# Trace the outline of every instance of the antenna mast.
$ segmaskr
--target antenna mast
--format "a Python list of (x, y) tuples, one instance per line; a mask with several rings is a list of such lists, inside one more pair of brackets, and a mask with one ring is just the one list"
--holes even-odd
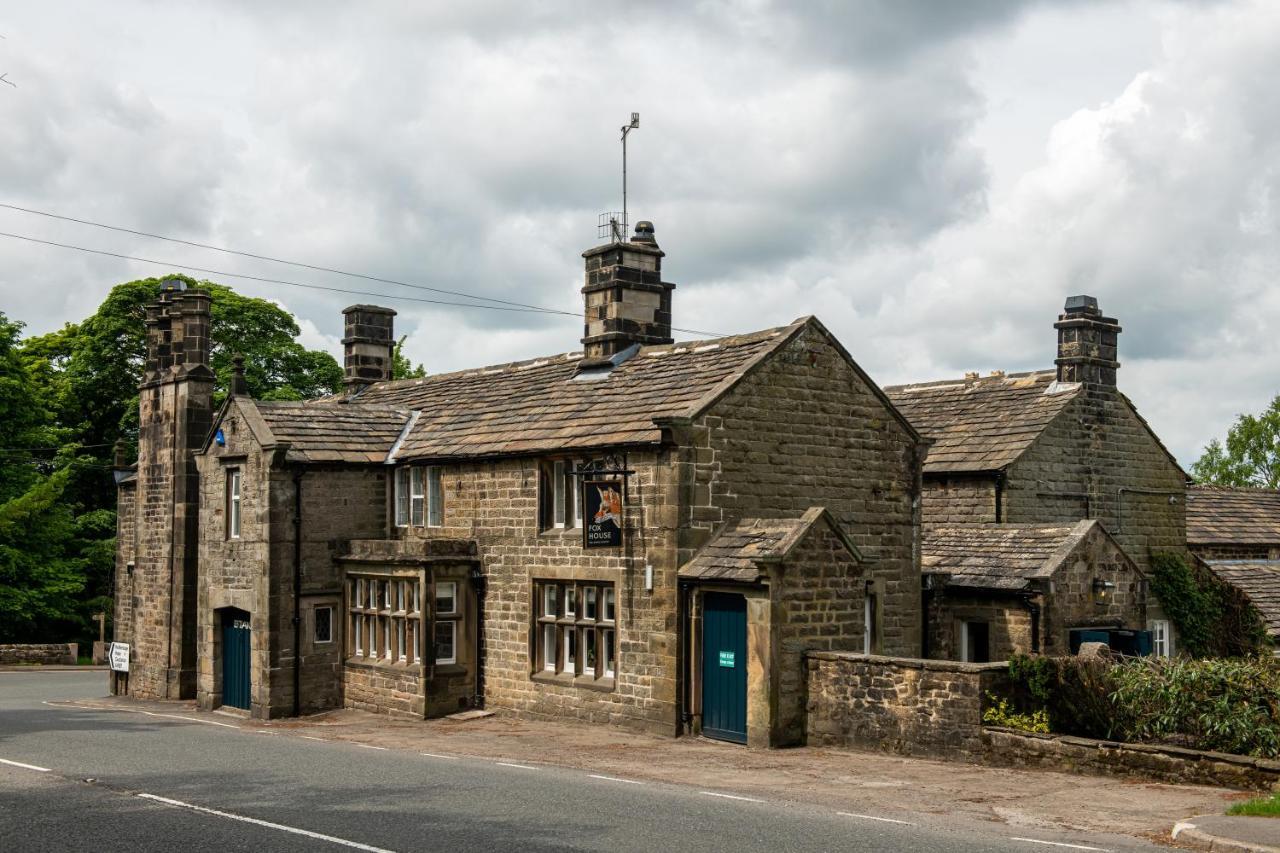
[(627, 173), (627, 158), (626, 145), (629, 132), (639, 127), (639, 112), (632, 112), (629, 124), (621, 127), (622, 161), (622, 188), (623, 208), (621, 213), (606, 213), (600, 215), (598, 225), (600, 238), (608, 237), (614, 242), (625, 242), (628, 226)]

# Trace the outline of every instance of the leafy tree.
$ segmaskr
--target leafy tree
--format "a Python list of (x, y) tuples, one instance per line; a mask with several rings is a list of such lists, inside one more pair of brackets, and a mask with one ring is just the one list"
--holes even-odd
[(403, 353), (403, 347), (407, 336), (402, 336), (397, 342), (393, 350), (392, 369), (392, 380), (419, 378), (427, 377), (426, 367), (420, 363), (415, 366)]
[(1215, 438), (1210, 443), (1201, 457), (1192, 465), (1191, 473), (1202, 482), (1226, 486), (1280, 488), (1280, 396), (1276, 396), (1261, 416), (1240, 415), (1228, 432), (1225, 445)]

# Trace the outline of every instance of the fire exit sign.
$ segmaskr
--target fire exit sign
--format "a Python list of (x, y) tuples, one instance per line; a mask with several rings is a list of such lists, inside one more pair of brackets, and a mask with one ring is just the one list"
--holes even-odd
[(719, 665), (723, 667), (729, 667), (731, 668), (735, 666), (735, 651), (719, 651)]

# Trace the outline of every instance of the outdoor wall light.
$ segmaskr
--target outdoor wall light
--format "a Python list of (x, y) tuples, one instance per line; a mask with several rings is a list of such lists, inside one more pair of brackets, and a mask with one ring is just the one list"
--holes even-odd
[(1092, 583), (1092, 589), (1096, 603), (1101, 604), (1105, 603), (1110, 594), (1117, 586), (1114, 582), (1104, 580), (1100, 578), (1095, 578)]

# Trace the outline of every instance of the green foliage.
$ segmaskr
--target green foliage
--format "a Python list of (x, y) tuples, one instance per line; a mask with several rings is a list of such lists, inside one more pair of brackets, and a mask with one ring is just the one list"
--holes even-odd
[(1182, 652), (1194, 657), (1235, 657), (1255, 654), (1267, 644), (1265, 628), (1256, 612), (1242, 595), (1203, 568), (1193, 568), (1182, 555), (1171, 553), (1159, 553), (1152, 556), (1150, 580), (1151, 590), (1176, 628)]
[(1232, 805), (1227, 811), (1227, 815), (1243, 816), (1280, 817), (1280, 793), (1266, 797), (1258, 798)]
[(1067, 657), (1051, 657), (1016, 655), (1010, 661), (1011, 698), (1019, 713), (1028, 714), (1044, 710), (1054, 732), (1080, 736), (1104, 738), (1112, 737), (1115, 730), (1116, 714), (1109, 698), (1113, 688), (1110, 679), (1110, 666), (1104, 661)]
[(392, 366), (392, 379), (397, 380), (401, 379), (424, 378), (427, 374), (425, 366), (421, 364), (415, 366), (403, 353), (403, 348), (406, 337), (402, 336), (396, 343), (393, 351)]
[(1276, 396), (1265, 411), (1257, 416), (1245, 414), (1239, 416), (1228, 432), (1225, 445), (1216, 439), (1212, 440), (1201, 457), (1191, 466), (1191, 473), (1201, 482), (1228, 486), (1280, 488), (1280, 396)]
[(988, 725), (1017, 729), (1031, 732), (1046, 733), (1050, 731), (1047, 711), (1042, 709), (1026, 714), (1016, 712), (1008, 700), (988, 694), (990, 705), (983, 711), (983, 722)]
[(1251, 659), (1147, 659), (1128, 661), (1113, 668), (1112, 679), (1116, 687), (1111, 698), (1124, 722), (1123, 734), (1127, 740), (1180, 742), (1198, 749), (1273, 758), (1280, 754), (1280, 669), (1274, 659), (1263, 657)]

